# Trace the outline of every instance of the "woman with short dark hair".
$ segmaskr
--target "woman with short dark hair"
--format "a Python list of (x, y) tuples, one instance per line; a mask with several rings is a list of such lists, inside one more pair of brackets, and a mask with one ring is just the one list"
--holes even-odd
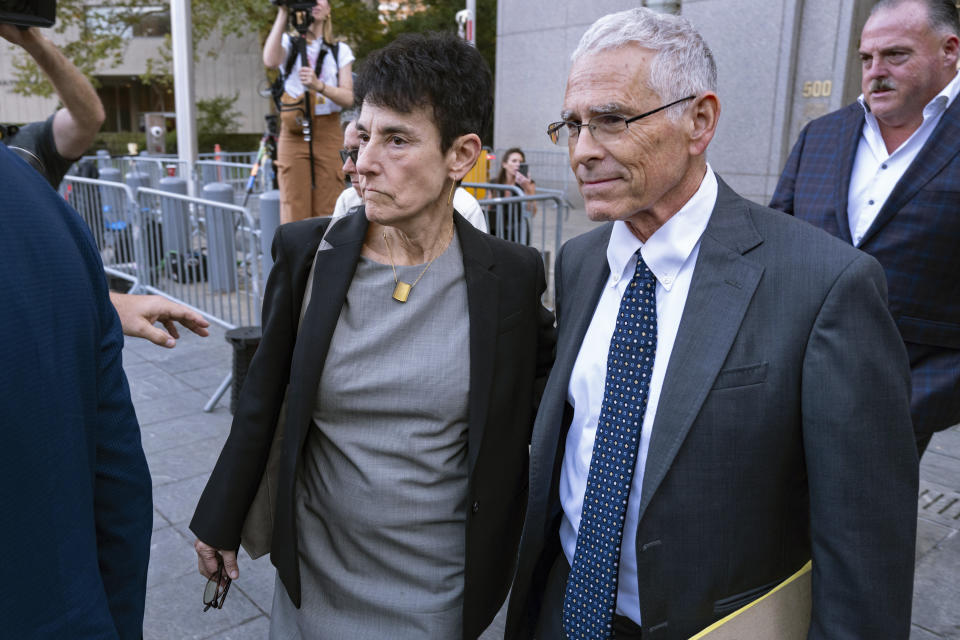
[[(552, 315), (539, 302), (545, 287), (543, 263), (536, 251), (477, 231), (452, 206), (451, 194), (481, 153), (480, 134), (491, 113), (491, 74), (475, 49), (453, 35), (405, 35), (368, 58), (358, 77), (360, 151), (356, 163), (366, 207), (333, 221), (309, 220), (280, 227), (274, 243), (276, 258), (264, 304), (263, 339), (252, 362), (230, 434), (192, 520), (202, 574), (214, 574), (219, 553), (229, 574), (235, 571), (241, 525), (256, 492), (286, 389), (286, 419), (271, 553), (278, 575), (271, 624), (273, 638), (477, 638), (492, 621), (510, 586), (526, 500), (528, 444), (540, 390), (552, 363), (555, 338)], [(301, 296), (311, 268), (315, 274), (310, 301), (300, 321)]]

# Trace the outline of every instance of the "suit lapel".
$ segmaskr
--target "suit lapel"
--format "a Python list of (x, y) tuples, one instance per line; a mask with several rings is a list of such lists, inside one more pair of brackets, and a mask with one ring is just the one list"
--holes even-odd
[(534, 427), (531, 448), (530, 489), (530, 510), (546, 509), (549, 501), (549, 490), (552, 485), (554, 465), (563, 428), (563, 419), (570, 377), (582, 343), (609, 274), (606, 252), (612, 225), (608, 225), (602, 232), (597, 234), (590, 245), (570, 255), (571, 262), (582, 256), (580, 263), (561, 266), (562, 272), (555, 272), (555, 278), (564, 277), (561, 304), (557, 311), (562, 314), (558, 324), (560, 330), (556, 360), (551, 371)]
[(294, 348), (289, 385), (288, 433), (298, 435), (292, 440), (301, 446), (307, 431), (304, 427), (308, 424), (316, 399), (317, 391), (325, 360), (356, 266), (368, 224), (365, 215), (361, 212), (336, 220), (323, 239), (313, 264), (314, 276), (310, 302), (306, 310)]
[(703, 403), (731, 347), (763, 272), (763, 267), (741, 255), (763, 241), (748, 215), (747, 204), (719, 179), (719, 194), (711, 219), (702, 237), (696, 266), (661, 392), (646, 463), (639, 509), (640, 519), (670, 467)]
[(462, 251), (467, 292), (469, 324), (470, 388), (468, 403), (468, 478), (472, 476), (481, 444), (490, 401), (499, 313), (500, 285), (499, 277), (492, 272), (493, 256), (485, 236), (456, 213), (454, 219)]
[(910, 201), (925, 184), (942, 171), (946, 164), (952, 160), (960, 150), (956, 142), (960, 137), (960, 100), (954, 100), (947, 110), (921, 150), (896, 185), (875, 219), (864, 235), (860, 243), (861, 248)]
[(835, 188), (834, 199), (836, 220), (840, 237), (848, 243), (852, 243), (852, 239), (848, 217), (848, 201), (851, 176), (864, 122), (863, 109), (856, 103), (853, 108), (849, 109), (840, 126), (839, 139), (835, 148), (837, 156), (835, 166), (839, 169), (838, 178), (835, 182)]

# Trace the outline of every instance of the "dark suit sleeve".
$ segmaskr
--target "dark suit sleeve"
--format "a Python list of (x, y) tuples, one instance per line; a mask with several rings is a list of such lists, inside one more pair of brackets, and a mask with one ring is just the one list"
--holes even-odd
[(905, 350), (886, 306), (886, 288), (883, 271), (875, 260), (863, 253), (844, 269), (828, 292), (811, 333), (804, 358), (802, 385), (803, 440), (808, 474), (813, 568), (813, 610), (809, 639), (909, 638), (915, 545), (918, 463), (909, 410), (909, 370)]
[[(556, 355), (556, 340), (555, 317), (541, 302), (538, 306), (538, 334), (535, 391), (535, 405), (533, 409), (533, 415), (535, 416), (550, 372)], [(536, 258), (537, 268), (537, 290), (538, 300), (541, 300), (546, 289), (546, 282), (543, 262), (537, 254)]]
[(794, 204), (795, 186), (799, 171), (800, 162), (808, 129), (804, 127), (787, 160), (769, 206), (775, 209), (794, 215)]
[(297, 277), (301, 290), (295, 293), (294, 272), (307, 266), (291, 264), (284, 238), (285, 226), (277, 228), (272, 248), (274, 262), (265, 291), (262, 322), (262, 339), (252, 360), (241, 393), (229, 436), (199, 501), (190, 527), (200, 540), (218, 549), (238, 549), (242, 526), (263, 474), (287, 383), (299, 316), (299, 305), (302, 298), (302, 279)]
[(110, 610), (120, 638), (141, 638), (142, 625), (153, 516), (151, 479), (142, 446), (139, 426), (130, 398), (128, 384), (122, 369), (121, 356), (123, 340), (118, 317), (109, 301), (105, 283), (99, 297), (99, 312), (105, 326), (100, 348), (97, 383), (98, 398), (94, 503), (95, 512), (98, 560)]
[(560, 327), (561, 309), (561, 297), (562, 273), (562, 261), (565, 245), (563, 245), (558, 252), (554, 266), (554, 303), (557, 326)]

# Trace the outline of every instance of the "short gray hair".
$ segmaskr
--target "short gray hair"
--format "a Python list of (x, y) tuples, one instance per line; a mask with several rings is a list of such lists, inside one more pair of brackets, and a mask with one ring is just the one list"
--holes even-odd
[[(679, 16), (657, 13), (646, 8), (635, 8), (602, 17), (595, 22), (582, 37), (571, 57), (573, 63), (586, 54), (633, 44), (658, 52), (651, 63), (648, 85), (665, 103), (691, 95), (700, 95), (707, 91), (716, 92), (717, 74), (714, 56), (702, 37), (688, 20)], [(674, 121), (688, 104), (684, 103), (667, 109), (667, 113)]]

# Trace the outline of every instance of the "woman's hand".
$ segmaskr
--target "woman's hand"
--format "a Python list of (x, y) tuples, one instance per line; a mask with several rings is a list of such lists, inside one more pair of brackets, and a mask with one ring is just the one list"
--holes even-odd
[(326, 84), (322, 81), (318, 79), (313, 69), (306, 66), (301, 66), (298, 73), (299, 79), (305, 88), (322, 93), (326, 89)]
[[(536, 193), (535, 182), (531, 179), (518, 171), (515, 171), (515, 184), (521, 188), (526, 195), (533, 195)], [(526, 204), (532, 216), (536, 216), (538, 210), (536, 204), (532, 202)]]
[(236, 551), (226, 550), (218, 550), (197, 539), (194, 546), (198, 557), (198, 568), (200, 573), (208, 579), (214, 576), (218, 569), (217, 554), (218, 552), (223, 559), (224, 569), (231, 580), (236, 580), (239, 576)]

